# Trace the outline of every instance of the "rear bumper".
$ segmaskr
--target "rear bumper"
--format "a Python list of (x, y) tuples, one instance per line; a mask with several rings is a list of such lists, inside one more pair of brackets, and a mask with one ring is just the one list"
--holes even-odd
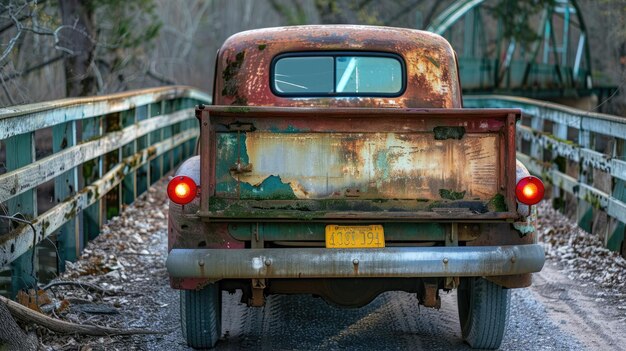
[(266, 249), (174, 249), (170, 251), (166, 264), (169, 275), (174, 278), (204, 278), (213, 281), (224, 279), (270, 278), (344, 278), (367, 277), (435, 277), (458, 276), (491, 276), (512, 275), (537, 272), (541, 270), (545, 260), (543, 248), (537, 244), (523, 245), (476, 247), (393, 247), (378, 249), (336, 249), (314, 248)]

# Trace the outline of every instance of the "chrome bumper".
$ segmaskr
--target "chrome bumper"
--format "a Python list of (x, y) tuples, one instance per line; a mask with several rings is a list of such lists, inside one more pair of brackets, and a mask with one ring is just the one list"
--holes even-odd
[(435, 277), (458, 276), (489, 276), (510, 275), (537, 272), (541, 270), (545, 261), (543, 248), (535, 243), (531, 245), (475, 247), (391, 247), (379, 249), (334, 249), (316, 248), (262, 249), (173, 249), (169, 254), (166, 264), (169, 275), (175, 278), (207, 278), (213, 281), (224, 279), (257, 278), (344, 278), (367, 277)]

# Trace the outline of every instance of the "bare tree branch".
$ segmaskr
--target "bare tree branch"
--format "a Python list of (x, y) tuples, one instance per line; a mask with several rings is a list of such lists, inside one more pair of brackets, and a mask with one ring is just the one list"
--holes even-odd
[(5, 81), (9, 81), (14, 79), (18, 77), (21, 77), (38, 70), (43, 68), (49, 65), (59, 61), (63, 59), (64, 58), (63, 54), (58, 56), (54, 57), (38, 64), (34, 66), (29, 67), (19, 72), (13, 73), (3, 78)]
[(156, 71), (156, 62), (152, 61), (148, 67), (148, 69), (146, 73), (149, 77), (153, 78), (163, 83), (172, 85), (176, 84), (176, 82), (166, 77), (160, 73)]
[(0, 57), (0, 64), (4, 63), (3, 62), (13, 50), (13, 49), (18, 41), (22, 34), (22, 30), (21, 23), (12, 13), (11, 11), (11, 7), (9, 7), (9, 13), (10, 17), (14, 24), (17, 29), (17, 33), (16, 34), (9, 42), (7, 46)]
[(0, 73), (0, 79), (2, 87), (11, 105), (15, 105), (15, 102), (7, 87), (4, 79)]
[[(0, 34), (14, 27), (16, 23), (12, 22), (9, 23), (2, 27), (0, 27)], [(19, 17), (19, 22), (21, 22), (30, 18), (34, 17), (37, 10), (35, 7), (35, 11), (23, 16)], [(39, 1), (31, 1), (37, 5), (41, 5), (45, 4), (48, 0), (43, 0)]]
[(104, 90), (104, 83), (101, 72), (100, 71), (95, 61), (92, 61), (90, 66), (93, 71), (96, 78), (97, 85), (98, 89), (98, 93), (102, 93)]

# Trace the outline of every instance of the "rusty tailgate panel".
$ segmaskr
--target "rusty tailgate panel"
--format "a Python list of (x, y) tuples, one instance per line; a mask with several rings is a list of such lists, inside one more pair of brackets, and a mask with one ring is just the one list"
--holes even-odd
[(209, 191), (202, 190), (202, 216), (216, 219), (250, 218), (281, 219), (404, 219), (504, 219), (516, 217), (513, 193), (515, 174), (507, 174), (505, 170), (515, 170), (514, 124), (519, 115), (519, 110), (403, 109), (242, 107), (210, 106), (198, 111), (202, 122), (202, 184), (210, 184)]

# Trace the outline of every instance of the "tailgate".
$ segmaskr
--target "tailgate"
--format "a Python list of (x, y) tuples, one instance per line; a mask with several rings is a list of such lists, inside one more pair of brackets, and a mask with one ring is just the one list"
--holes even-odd
[(279, 219), (416, 220), (433, 218), (446, 219), (504, 219), (517, 217), (513, 192), (515, 184), (515, 122), (520, 110), (488, 109), (400, 109), (239, 107), (209, 106), (197, 111), (201, 122), (201, 185), (210, 184), (201, 190), (201, 216), (216, 219)]

